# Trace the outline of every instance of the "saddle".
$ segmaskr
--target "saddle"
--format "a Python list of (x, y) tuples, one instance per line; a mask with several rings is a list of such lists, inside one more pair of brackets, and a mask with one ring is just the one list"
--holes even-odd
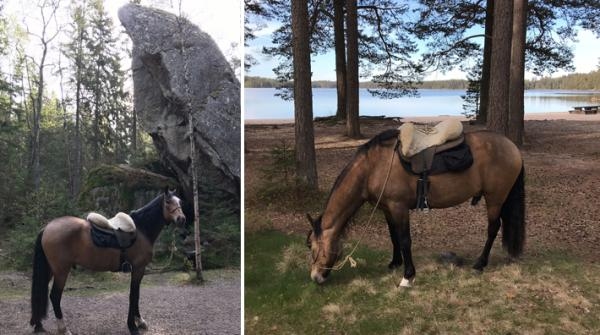
[(417, 204), (416, 208), (420, 210), (429, 210), (428, 198), (429, 185), (428, 176), (448, 172), (454, 172), (466, 170), (472, 165), (473, 161), (470, 149), (464, 140), (463, 128), (461, 122), (454, 120), (446, 120), (433, 127), (425, 126), (417, 126), (411, 123), (405, 123), (399, 129), (399, 154), (401, 163), (405, 170), (420, 177), (417, 182)]
[(131, 272), (131, 266), (127, 260), (125, 250), (131, 247), (135, 242), (137, 236), (137, 232), (135, 224), (132, 218), (127, 214), (120, 212), (116, 214), (113, 218), (109, 219), (98, 213), (90, 212), (87, 217), (87, 221), (91, 223), (91, 237), (95, 246), (102, 248), (113, 248), (121, 250), (120, 263), (120, 268), (116, 271)]

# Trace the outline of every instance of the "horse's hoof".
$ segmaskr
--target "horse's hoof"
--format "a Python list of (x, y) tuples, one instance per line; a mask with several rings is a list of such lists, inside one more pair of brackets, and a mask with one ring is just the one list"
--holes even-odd
[(148, 330), (148, 326), (146, 322), (143, 318), (139, 317), (140, 318), (136, 317), (136, 324), (138, 327), (139, 328), (144, 330)]
[(412, 287), (412, 283), (414, 282), (414, 277), (410, 279), (405, 278), (403, 277), (401, 281), (399, 286), (402, 287), (408, 288)]
[(473, 266), (472, 271), (472, 273), (476, 275), (480, 275), (482, 274), (484, 269), (483, 267)]
[(34, 329), (34, 333), (44, 333), (48, 332), (43, 328), (43, 326), (39, 325), (41, 326), (35, 326)]

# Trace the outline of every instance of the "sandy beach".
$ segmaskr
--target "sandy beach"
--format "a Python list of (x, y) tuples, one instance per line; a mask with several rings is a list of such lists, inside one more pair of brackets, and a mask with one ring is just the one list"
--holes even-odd
[[(556, 120), (579, 121), (600, 121), (600, 114), (576, 114), (565, 112), (554, 112), (550, 113), (531, 113), (525, 114), (525, 120)], [(447, 116), (410, 117), (405, 117), (399, 118), (405, 122), (436, 122), (447, 119), (457, 119), (461, 121), (468, 121), (464, 116)], [(294, 123), (294, 119), (247, 119), (243, 122), (247, 125), (269, 125), (290, 124)]]

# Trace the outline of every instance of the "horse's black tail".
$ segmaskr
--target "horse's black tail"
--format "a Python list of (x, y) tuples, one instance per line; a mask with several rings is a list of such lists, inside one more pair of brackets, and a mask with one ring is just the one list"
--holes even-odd
[(41, 244), (42, 236), (44, 231), (42, 230), (38, 235), (35, 245), (33, 261), (32, 289), (31, 294), (31, 316), (30, 325), (37, 327), (41, 325), (41, 320), (47, 317), (48, 301), (48, 285), (52, 276), (50, 267), (48, 261)]
[(503, 230), (502, 235), (502, 240), (503, 246), (512, 257), (516, 257), (522, 254), (525, 241), (525, 211), (524, 166), (523, 164), (521, 171), (512, 187), (509, 194), (502, 207), (500, 216), (502, 220), (502, 226)]

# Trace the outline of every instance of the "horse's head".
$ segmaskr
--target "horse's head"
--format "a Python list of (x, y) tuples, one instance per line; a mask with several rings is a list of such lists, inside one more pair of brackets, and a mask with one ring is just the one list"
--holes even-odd
[(167, 186), (164, 191), (162, 204), (163, 208), (163, 217), (167, 223), (172, 223), (183, 224), (186, 222), (186, 218), (182, 210), (181, 203), (181, 199), (176, 196), (174, 191), (169, 190)]
[(311, 229), (308, 234), (306, 243), (311, 252), (311, 279), (320, 284), (326, 280), (339, 256), (341, 249), (341, 240), (336, 238), (335, 233), (333, 229), (322, 230), (321, 223), (321, 216), (314, 221), (307, 213), (307, 217), (311, 225)]

